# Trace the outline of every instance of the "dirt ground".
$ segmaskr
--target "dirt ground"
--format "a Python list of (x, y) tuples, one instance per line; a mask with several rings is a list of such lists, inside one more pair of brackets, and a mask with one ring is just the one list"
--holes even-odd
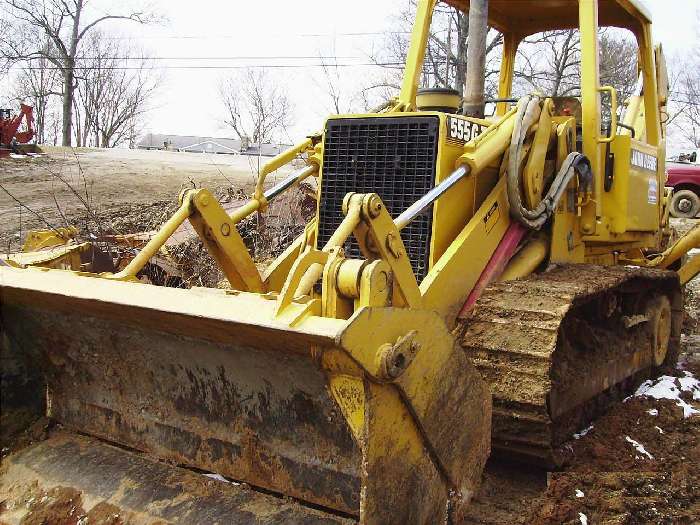
[[(216, 192), (228, 189), (242, 189), (248, 194), (255, 184), (258, 162), (261, 166), (269, 159), (236, 155), (224, 155), (119, 149), (107, 150), (74, 149), (53, 151), (42, 156), (17, 159), (0, 157), (0, 248), (3, 252), (17, 250), (28, 229), (59, 227), (74, 224), (83, 230), (128, 233), (147, 230), (163, 221), (175, 207), (180, 190), (189, 187), (204, 187)], [(272, 184), (289, 173), (289, 169), (282, 169), (268, 177), (267, 185)]]
[[(700, 523), (700, 414), (686, 416), (678, 401), (635, 396), (616, 405), (570, 442), (573, 453), (571, 463), (559, 472), (548, 472), (540, 469), (494, 460), (487, 467), (481, 489), (473, 501), (469, 524), (585, 524)], [(196, 185), (212, 189), (226, 201), (251, 191), (257, 159), (237, 156), (207, 156), (199, 154), (116, 150), (56, 153), (34, 159), (0, 159), (0, 250), (17, 250), (27, 229), (76, 223), (82, 229), (93, 232), (100, 228), (116, 233), (131, 233), (156, 228), (175, 207), (180, 188)], [(682, 354), (679, 369), (666, 372), (679, 387), (692, 375), (700, 379), (700, 278), (688, 287)], [(700, 410), (700, 387), (694, 392), (686, 388), (680, 397), (689, 406)], [(55, 493), (50, 500), (71, 509), (77, 494)], [(28, 523), (54, 523), (38, 512)], [(673, 221), (682, 230), (691, 228), (695, 221)], [(113, 509), (92, 509), (91, 513), (110, 514)], [(20, 213), (20, 206), (7, 192), (27, 206)], [(86, 522), (111, 523), (122, 522), (96, 519)], [(64, 523), (77, 523), (71, 517)], [(193, 255), (204, 257), (200, 250)]]

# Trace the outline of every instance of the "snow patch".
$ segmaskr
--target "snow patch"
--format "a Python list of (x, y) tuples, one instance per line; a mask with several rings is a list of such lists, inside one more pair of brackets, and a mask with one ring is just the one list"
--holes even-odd
[(650, 415), (653, 416), (658, 416), (658, 410), (656, 409), (650, 409), (646, 412)]
[(203, 474), (204, 476), (221, 482), (228, 483), (236, 485), (240, 484), (229, 480), (225, 478), (219, 474), (211, 473), (206, 473), (208, 474)]
[(692, 373), (688, 371), (684, 371), (685, 377), (679, 379), (681, 386), (681, 391), (688, 391), (692, 393), (694, 401), (700, 401), (700, 380), (696, 379)]
[[(627, 442), (631, 443), (637, 452), (643, 455), (647, 456), (648, 459), (654, 459), (652, 455), (648, 452), (647, 452), (642, 444), (634, 440), (628, 436), (625, 437), (625, 438)], [(634, 457), (638, 459), (641, 456), (636, 456)]]
[(578, 498), (582, 498), (586, 495), (581, 490), (577, 489), (575, 491), (575, 496)]
[[(648, 380), (642, 383), (634, 394), (634, 397), (650, 397), (656, 399), (668, 399), (676, 402), (676, 405), (683, 409), (684, 419), (699, 413), (700, 411), (695, 408), (680, 397), (681, 393), (685, 392), (690, 393), (694, 401), (700, 401), (700, 380), (696, 379), (691, 372), (684, 371), (685, 377), (678, 378), (671, 376), (664, 375), (655, 380)], [(651, 409), (657, 412), (656, 409)]]
[(588, 525), (588, 520), (587, 516), (583, 513), (579, 512), (579, 516), (580, 524), (583, 525)]
[(660, 434), (664, 434), (664, 431), (658, 426), (653, 427), (658, 430)]
[(574, 433), (573, 435), (574, 439), (579, 439), (583, 437), (589, 433), (594, 427), (594, 425), (592, 424), (586, 428), (582, 430), (578, 433)]

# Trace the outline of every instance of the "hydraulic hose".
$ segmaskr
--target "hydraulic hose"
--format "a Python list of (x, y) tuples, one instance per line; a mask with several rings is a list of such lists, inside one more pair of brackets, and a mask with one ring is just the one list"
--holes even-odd
[(529, 130), (539, 119), (541, 111), (541, 104), (540, 97), (530, 94), (519, 101), (515, 124), (511, 140), (507, 170), (507, 191), (511, 214), (516, 220), (530, 229), (539, 230), (548, 220), (572, 178), (577, 174), (583, 187), (588, 189), (592, 181), (590, 162), (582, 153), (572, 152), (567, 156), (544, 197), (535, 209), (529, 209), (524, 206), (522, 200), (522, 179), (520, 175), (521, 153), (524, 142)]

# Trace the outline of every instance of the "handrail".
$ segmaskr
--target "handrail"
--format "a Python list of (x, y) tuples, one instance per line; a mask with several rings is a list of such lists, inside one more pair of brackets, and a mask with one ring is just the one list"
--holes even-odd
[(260, 197), (253, 196), (250, 201), (238, 208), (231, 214), (231, 218), (235, 225), (256, 211), (262, 208), (273, 199), (295, 184), (304, 180), (318, 171), (318, 166), (313, 163), (293, 173), (272, 188), (260, 195)]
[(299, 154), (313, 147), (314, 143), (312, 138), (308, 138), (303, 141), (288, 149), (276, 156), (265, 164), (259, 173), (254, 194), (254, 198), (259, 200), (263, 196), (264, 190), (263, 188), (266, 176), (295, 159)]
[(617, 134), (618, 122), (618, 103), (617, 90), (611, 86), (598, 87), (598, 91), (603, 92), (609, 92), (611, 99), (611, 135), (605, 138), (601, 137), (598, 137), (598, 142), (604, 144), (612, 142)]

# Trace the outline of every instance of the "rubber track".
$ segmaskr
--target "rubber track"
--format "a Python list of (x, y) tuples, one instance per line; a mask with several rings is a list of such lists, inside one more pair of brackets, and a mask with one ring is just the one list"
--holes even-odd
[[(649, 363), (651, 352), (632, 368), (614, 370), (615, 362), (630, 361), (644, 339), (643, 328), (625, 329), (619, 319), (623, 312), (603, 321), (589, 320), (579, 339), (573, 341), (562, 329), (562, 323), (580, 315), (581, 309), (598, 309), (596, 299), (612, 295), (620, 296), (618, 304), (636, 294), (643, 296), (665, 293), (672, 297), (679, 286), (674, 273), (626, 267), (608, 267), (584, 265), (567, 265), (518, 281), (496, 283), (486, 289), (470, 317), (459, 322), (462, 345), (491, 388), (494, 399), (492, 441), (494, 452), (550, 467), (559, 465), (565, 461), (566, 451), (562, 444), (571, 438), (573, 433), (603, 409), (638, 377), (651, 370)], [(675, 319), (682, 307), (673, 303)], [(586, 389), (596, 391), (592, 396), (586, 393)]]

